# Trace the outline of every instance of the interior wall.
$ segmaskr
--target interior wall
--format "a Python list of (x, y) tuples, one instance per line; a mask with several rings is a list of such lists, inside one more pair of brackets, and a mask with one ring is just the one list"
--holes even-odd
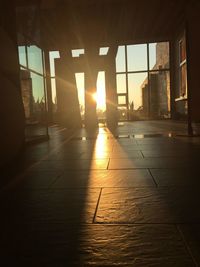
[(191, 103), (191, 113), (192, 121), (195, 122), (200, 122), (200, 107), (199, 109), (200, 101), (200, 78), (199, 80), (200, 74), (200, 37), (199, 32), (200, 18), (199, 13), (200, 15), (200, 3), (198, 3), (191, 5), (187, 10), (188, 34), (187, 32), (188, 38), (188, 42), (189, 47), (188, 56), (189, 71), (188, 76), (189, 80)]
[(1, 124), (0, 139), (0, 167), (4, 166), (7, 163), (14, 159), (18, 154), (23, 146), (24, 142), (24, 133), (25, 121), (24, 112), (20, 90), (19, 75), (19, 69), (16, 36), (14, 9), (8, 3), (8, 6), (1, 9), (0, 32), (1, 39), (0, 46), (0, 97), (1, 101), (0, 110), (0, 120)]

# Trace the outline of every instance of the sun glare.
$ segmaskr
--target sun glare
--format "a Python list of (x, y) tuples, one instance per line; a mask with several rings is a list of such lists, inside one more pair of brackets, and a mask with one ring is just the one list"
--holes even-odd
[(105, 86), (105, 72), (99, 72), (97, 80), (97, 88), (96, 97), (97, 105), (97, 109), (99, 109), (103, 111), (107, 110), (106, 109), (106, 103)]
[(92, 95), (93, 100), (96, 101), (97, 101), (97, 95), (98, 94), (94, 93)]
[(92, 97), (95, 102), (96, 100), (97, 105), (97, 109), (104, 110), (105, 110), (105, 90), (102, 89), (104, 88), (98, 87), (97, 88), (97, 93), (92, 94)]

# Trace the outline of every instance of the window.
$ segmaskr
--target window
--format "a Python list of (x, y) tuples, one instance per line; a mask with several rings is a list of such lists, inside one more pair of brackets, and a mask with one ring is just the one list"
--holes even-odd
[[(120, 106), (123, 101), (120, 95), (124, 95), (128, 101), (127, 103), (127, 109), (129, 109), (129, 117), (136, 118), (170, 118), (170, 75), (169, 46), (169, 42), (158, 42), (156, 43), (134, 44), (119, 46), (116, 57), (116, 79), (118, 99), (118, 105)], [(182, 50), (181, 54), (183, 59), (185, 58), (185, 54)], [(182, 69), (182, 76), (184, 73), (184, 69)], [(184, 86), (183, 81), (181, 86)]]
[(57, 109), (57, 100), (56, 89), (55, 72), (55, 59), (60, 58), (60, 54), (59, 51), (50, 51), (49, 53), (50, 65), (50, 69), (51, 83), (52, 99), (52, 109), (53, 113), (56, 113)]
[(125, 72), (126, 70), (125, 54), (125, 46), (120, 46), (119, 45), (118, 50), (116, 57), (116, 72)]
[(147, 44), (141, 44), (137, 45), (128, 45), (127, 48), (127, 57), (128, 71), (146, 71), (147, 69)]
[(30, 46), (27, 47), (28, 61), (28, 65), (29, 69), (33, 70), (41, 74), (43, 74), (43, 63), (42, 50), (38, 47), (34, 45)]
[(186, 98), (187, 98), (187, 73), (186, 50), (186, 42), (185, 35), (184, 35), (179, 42), (179, 95), (180, 93), (179, 97)]
[(117, 74), (117, 91), (118, 95), (120, 93), (126, 93), (127, 89), (126, 88), (126, 74)]
[(48, 131), (47, 124), (47, 114), (46, 91), (46, 80), (44, 68), (44, 62), (43, 51), (38, 46), (34, 45), (28, 46), (18, 46), (20, 68), (21, 88), (22, 98), (24, 106), (26, 121), (26, 127), (25, 131), (26, 139), (31, 140), (43, 136), (47, 135)]
[(27, 67), (27, 63), (26, 52), (26, 47), (24, 46), (18, 46), (19, 60), (20, 65)]
[(109, 47), (101, 47), (99, 50), (99, 55), (107, 55), (108, 51), (109, 51)]
[(75, 49), (71, 51), (72, 53), (72, 57), (79, 57), (83, 54), (85, 53), (84, 49)]
[(150, 43), (149, 46), (149, 69), (152, 70), (169, 69), (169, 43), (167, 42), (161, 42), (157, 43)]

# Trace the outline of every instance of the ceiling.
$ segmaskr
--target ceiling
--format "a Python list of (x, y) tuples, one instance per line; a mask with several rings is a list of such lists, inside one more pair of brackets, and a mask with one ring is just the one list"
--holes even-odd
[(18, 22), (19, 30), (30, 39), (38, 40), (47, 50), (59, 50), (68, 47), (73, 48), (77, 48), (109, 46), (117, 44), (134, 43), (163, 40), (168, 40), (172, 38), (177, 28), (183, 23), (186, 5), (191, 1), (179, 0), (170, 0), (166, 1), (156, 0), (75, 0), (48, 0), (34, 1), (16, 0), (16, 4), (18, 12)]

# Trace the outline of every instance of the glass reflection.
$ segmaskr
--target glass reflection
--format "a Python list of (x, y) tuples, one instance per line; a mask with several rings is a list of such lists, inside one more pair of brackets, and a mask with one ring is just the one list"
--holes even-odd
[(30, 46), (27, 47), (28, 53), (28, 67), (33, 70), (41, 74), (43, 74), (43, 63), (42, 50), (38, 47), (34, 45)]
[(148, 91), (148, 76), (147, 72), (143, 72), (145, 73), (132, 73), (128, 74), (128, 82), (129, 102), (129, 117), (131, 120), (136, 119), (143, 119), (147, 117), (148, 115), (149, 102), (148, 99), (149, 96)]
[(170, 118), (170, 72), (168, 71), (160, 71), (156, 72), (150, 72), (149, 81), (149, 89), (151, 93), (150, 96), (151, 110), (151, 114), (153, 118)]
[(169, 42), (161, 42), (157, 43), (150, 43), (149, 46), (149, 61), (150, 67), (149, 65), (150, 70), (167, 69), (169, 68)]
[(21, 90), (22, 98), (24, 106), (26, 122), (26, 126), (25, 133), (27, 141), (33, 141), (38, 138), (46, 136), (48, 134), (47, 121), (46, 98), (45, 90), (46, 82), (45, 84), (44, 66), (44, 62), (43, 53), (41, 49), (35, 45), (31, 45), (26, 48), (25, 46), (18, 46), (19, 56), (19, 61), (21, 66), (20, 70), (21, 86)]

